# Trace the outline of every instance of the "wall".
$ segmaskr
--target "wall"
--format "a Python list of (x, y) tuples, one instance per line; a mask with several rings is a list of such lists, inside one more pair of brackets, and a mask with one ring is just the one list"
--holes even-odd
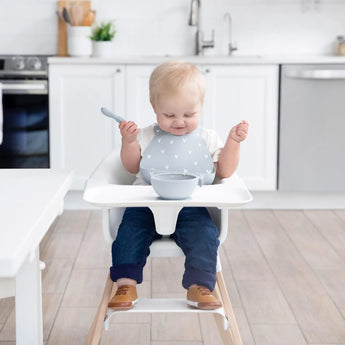
[[(232, 16), (233, 40), (237, 42), (239, 50), (236, 54), (333, 54), (335, 36), (345, 33), (345, 1), (341, 0), (203, 0), (204, 31), (206, 40), (211, 38), (211, 29), (215, 30), (216, 47), (207, 54), (219, 54), (224, 52), (227, 28), (223, 20), (224, 13), (228, 11)], [(114, 52), (120, 55), (165, 55), (185, 55), (193, 53), (195, 28), (187, 25), (190, 11), (190, 0), (93, 0), (93, 6), (97, 11), (97, 19), (101, 20), (115, 18), (118, 31), (114, 44)], [(56, 0), (0, 0), (0, 54), (57, 54), (57, 29)]]

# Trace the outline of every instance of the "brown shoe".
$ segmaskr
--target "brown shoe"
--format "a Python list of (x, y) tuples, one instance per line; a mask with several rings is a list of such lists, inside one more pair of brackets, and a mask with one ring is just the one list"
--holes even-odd
[(218, 309), (222, 307), (222, 303), (213, 295), (212, 294), (209, 289), (203, 286), (194, 286), (196, 287), (189, 288), (187, 294), (187, 303), (192, 306), (205, 310), (211, 310)]
[(128, 310), (132, 308), (138, 301), (136, 287), (131, 285), (124, 285), (119, 287), (118, 287), (117, 291), (108, 304), (108, 307), (114, 310)]

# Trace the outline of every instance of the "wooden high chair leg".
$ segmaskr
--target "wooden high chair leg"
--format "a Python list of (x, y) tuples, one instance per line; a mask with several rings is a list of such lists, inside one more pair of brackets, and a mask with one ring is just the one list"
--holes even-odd
[[(223, 317), (218, 314), (214, 314), (215, 320), (217, 325), (218, 331), (222, 339), (223, 344), (226, 345), (235, 345), (234, 338), (232, 331), (232, 325), (230, 325), (228, 329), (224, 330), (224, 328)], [(224, 301), (221, 295), (219, 287), (217, 282), (214, 291), (215, 296), (222, 302), (223, 306), (225, 305)]]
[(217, 325), (224, 344), (225, 345), (243, 345), (237, 323), (226, 287), (224, 279), (222, 272), (217, 272), (217, 283), (215, 289), (215, 293), (217, 297), (222, 301), (225, 313), (226, 316), (229, 322), (230, 326), (226, 331), (223, 327), (222, 319), (219, 315), (215, 314)]
[(108, 303), (111, 297), (113, 289), (113, 285), (115, 285), (110, 278), (110, 275), (108, 274), (102, 298), (90, 329), (86, 340), (84, 345), (98, 345), (101, 339), (103, 331), (103, 323), (108, 311)]

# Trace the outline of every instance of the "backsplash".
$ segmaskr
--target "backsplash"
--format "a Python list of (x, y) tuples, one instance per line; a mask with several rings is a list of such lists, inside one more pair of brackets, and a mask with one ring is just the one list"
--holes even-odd
[[(334, 54), (335, 36), (345, 34), (345, 1), (341, 0), (203, 0), (203, 14), (205, 39), (210, 39), (213, 28), (215, 31), (216, 48), (208, 50), (207, 54), (224, 54), (226, 49), (227, 27), (223, 19), (225, 13), (230, 12), (232, 19), (232, 40), (237, 43), (239, 55), (254, 54)], [(190, 7), (190, 0), (93, 0), (92, 7), (97, 10), (96, 20), (115, 19), (118, 32), (114, 42), (114, 52), (119, 55), (191, 55), (194, 51), (195, 27), (188, 26)], [(57, 54), (57, 33), (56, 0), (0, 0), (0, 54)]]

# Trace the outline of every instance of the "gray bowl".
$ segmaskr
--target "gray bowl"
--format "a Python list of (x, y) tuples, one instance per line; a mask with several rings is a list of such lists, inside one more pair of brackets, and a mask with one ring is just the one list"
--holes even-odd
[(201, 179), (197, 176), (188, 174), (170, 173), (164, 173), (160, 174), (151, 174), (151, 183), (155, 191), (161, 198), (166, 199), (174, 200), (179, 199), (185, 199), (191, 196), (198, 184), (202, 184)]
[[(141, 176), (146, 183), (148, 184), (152, 184), (151, 179), (152, 175), (169, 174), (176, 174), (185, 176), (185, 174), (178, 171), (170, 171), (159, 169), (149, 169), (140, 167), (140, 172)], [(215, 169), (210, 173), (204, 173), (195, 171), (191, 171), (187, 173), (186, 172), (187, 175), (198, 176), (202, 181), (202, 185), (212, 184), (214, 180), (215, 176)]]

